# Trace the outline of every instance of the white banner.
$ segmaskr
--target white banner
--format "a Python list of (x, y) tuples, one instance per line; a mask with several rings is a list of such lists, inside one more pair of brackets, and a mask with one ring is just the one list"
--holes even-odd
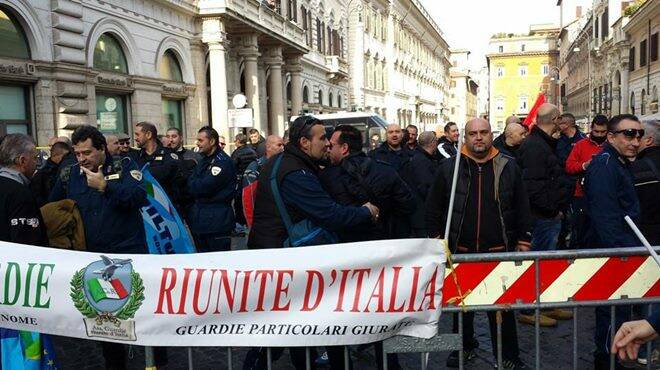
[(117, 255), (70, 251), (0, 242), (0, 327), (82, 338), (155, 346), (307, 346), (368, 343), (399, 335), (429, 338), (436, 334), (442, 299), (445, 257), (440, 240), (406, 239), (283, 249), (252, 250), (182, 255)]

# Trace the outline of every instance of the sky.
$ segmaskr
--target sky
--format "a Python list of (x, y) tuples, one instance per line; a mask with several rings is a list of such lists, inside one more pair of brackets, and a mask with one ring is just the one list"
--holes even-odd
[(461, 48), (471, 50), (470, 63), (475, 71), (486, 64), (485, 56), (487, 52), (490, 35), (500, 32), (513, 33), (528, 33), (530, 24), (549, 23), (559, 25), (559, 8), (556, 0), (460, 0), (456, 1), (446, 0), (420, 0), (444, 34), (445, 39), (449, 44), (451, 48)]

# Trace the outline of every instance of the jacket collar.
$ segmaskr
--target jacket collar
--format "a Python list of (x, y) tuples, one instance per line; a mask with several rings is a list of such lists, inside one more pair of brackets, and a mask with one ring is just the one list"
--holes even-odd
[(23, 185), (29, 185), (30, 182), (28, 178), (24, 175), (18, 171), (12, 168), (6, 167), (0, 167), (0, 177), (4, 177), (17, 182)]
[(531, 135), (534, 135), (539, 137), (545, 141), (551, 148), (555, 149), (557, 145), (558, 140), (552, 137), (539, 128), (536, 124), (532, 129)]
[(654, 146), (646, 148), (640, 152), (639, 153), (637, 157), (637, 159), (642, 159), (649, 156), (660, 155), (660, 146), (656, 145), (654, 145)]
[(470, 159), (478, 163), (485, 163), (491, 160), (499, 154), (499, 150), (493, 146), (491, 146), (490, 150), (485, 160), (479, 160), (475, 158), (471, 155), (467, 149), (466, 145), (463, 145), (461, 149), (461, 154)]
[(302, 161), (305, 166), (306, 166), (316, 174), (318, 173), (319, 167), (312, 158), (298, 148), (291, 144), (287, 144), (284, 150), (284, 154), (292, 156)]
[(628, 167), (631, 163), (631, 161), (624, 157), (620, 155), (620, 153), (611, 145), (607, 142), (603, 145), (603, 146), (602, 152), (607, 154), (612, 157), (617, 159), (619, 163), (625, 167)]

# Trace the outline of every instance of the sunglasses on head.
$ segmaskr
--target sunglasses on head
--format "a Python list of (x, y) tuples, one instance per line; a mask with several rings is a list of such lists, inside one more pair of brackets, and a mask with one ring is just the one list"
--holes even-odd
[(625, 129), (621, 130), (611, 131), (612, 134), (617, 134), (622, 133), (625, 137), (630, 138), (641, 138), (645, 135), (645, 130), (643, 129)]

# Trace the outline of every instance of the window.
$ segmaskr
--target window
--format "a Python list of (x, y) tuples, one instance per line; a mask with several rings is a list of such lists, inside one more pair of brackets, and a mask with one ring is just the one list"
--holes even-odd
[(104, 133), (128, 133), (126, 109), (126, 97), (121, 95), (96, 93), (96, 103), (97, 125), (100, 131)]
[(319, 105), (323, 105), (323, 94), (322, 90), (319, 90), (318, 93), (318, 103)]
[(597, 16), (594, 21), (593, 30), (593, 37), (594, 39), (598, 39), (599, 38), (599, 34), (598, 30), (599, 26), (599, 20)]
[(521, 52), (525, 52), (525, 44), (522, 44), (521, 47)]
[(496, 72), (497, 77), (503, 77), (504, 75), (504, 67), (502, 66), (498, 66)]
[(504, 110), (504, 99), (500, 98), (499, 97), (496, 101), (496, 110), (499, 112), (503, 112)]
[(28, 105), (29, 99), (29, 88), (24, 86), (16, 85), (0, 85), (0, 136), (13, 133), (20, 133), (29, 134), (30, 128), (30, 121)]
[(543, 76), (547, 76), (549, 73), (549, 65), (547, 64), (542, 64), (542, 74)]
[(651, 48), (650, 54), (650, 58), (651, 62), (654, 62), (658, 60), (658, 46), (659, 48), (658, 41), (659, 43), (658, 36), (658, 32), (652, 34), (650, 40), (650, 50)]
[(7, 12), (0, 8), (0, 45), (3, 45), (0, 49), (0, 57), (6, 57), (24, 59), (30, 59), (30, 52), (26, 38), (22, 28), (18, 22)]
[(159, 67), (160, 77), (163, 79), (180, 82), (183, 82), (181, 69), (178, 60), (173, 51), (167, 50), (163, 56)]
[(177, 100), (163, 99), (162, 104), (162, 109), (163, 119), (165, 123), (168, 128), (175, 127), (182, 131), (183, 125), (183, 100)]
[(519, 66), (519, 75), (522, 76), (526, 76), (527, 74), (527, 68), (529, 68), (525, 65), (521, 65), (523, 66)]
[(307, 86), (304, 86), (303, 88), (302, 95), (302, 99), (304, 103), (309, 103), (309, 91)]
[(319, 18), (316, 18), (316, 34), (317, 50), (320, 54), (321, 53), (323, 52), (322, 35), (322, 29), (321, 22)]
[(640, 42), (640, 49), (639, 51), (640, 53), (640, 58), (639, 63), (640, 67), (646, 66), (647, 60), (647, 41), (646, 39)]
[(337, 100), (337, 106), (340, 108), (342, 108), (342, 96), (339, 94), (338, 93)]
[(519, 101), (518, 112), (521, 113), (527, 113), (528, 111), (528, 100), (527, 96), (521, 96), (520, 98), (519, 96)]
[(328, 102), (328, 104), (331, 108), (333, 105), (333, 94), (331, 93), (329, 93)]
[(93, 65), (95, 69), (118, 73), (128, 73), (127, 62), (122, 47), (115, 37), (107, 33), (100, 36), (96, 44), (94, 52), (94, 61)]
[(598, 113), (601, 113), (603, 110), (603, 86), (599, 86), (601, 87), (598, 87)]
[(609, 12), (608, 7), (606, 7), (601, 17), (601, 29), (602, 39), (604, 39), (608, 36), (609, 32)]
[(635, 69), (635, 51), (636, 53), (635, 47), (631, 47), (629, 51), (629, 71), (634, 71)]
[(641, 93), (640, 112), (640, 113), (642, 116), (646, 114), (646, 91), (644, 88)]
[(499, 45), (501, 46), (498, 46), (498, 51), (499, 53), (503, 53), (503, 45)]
[(632, 92), (630, 96), (630, 110), (631, 114), (635, 115), (635, 99), (634, 92)]

